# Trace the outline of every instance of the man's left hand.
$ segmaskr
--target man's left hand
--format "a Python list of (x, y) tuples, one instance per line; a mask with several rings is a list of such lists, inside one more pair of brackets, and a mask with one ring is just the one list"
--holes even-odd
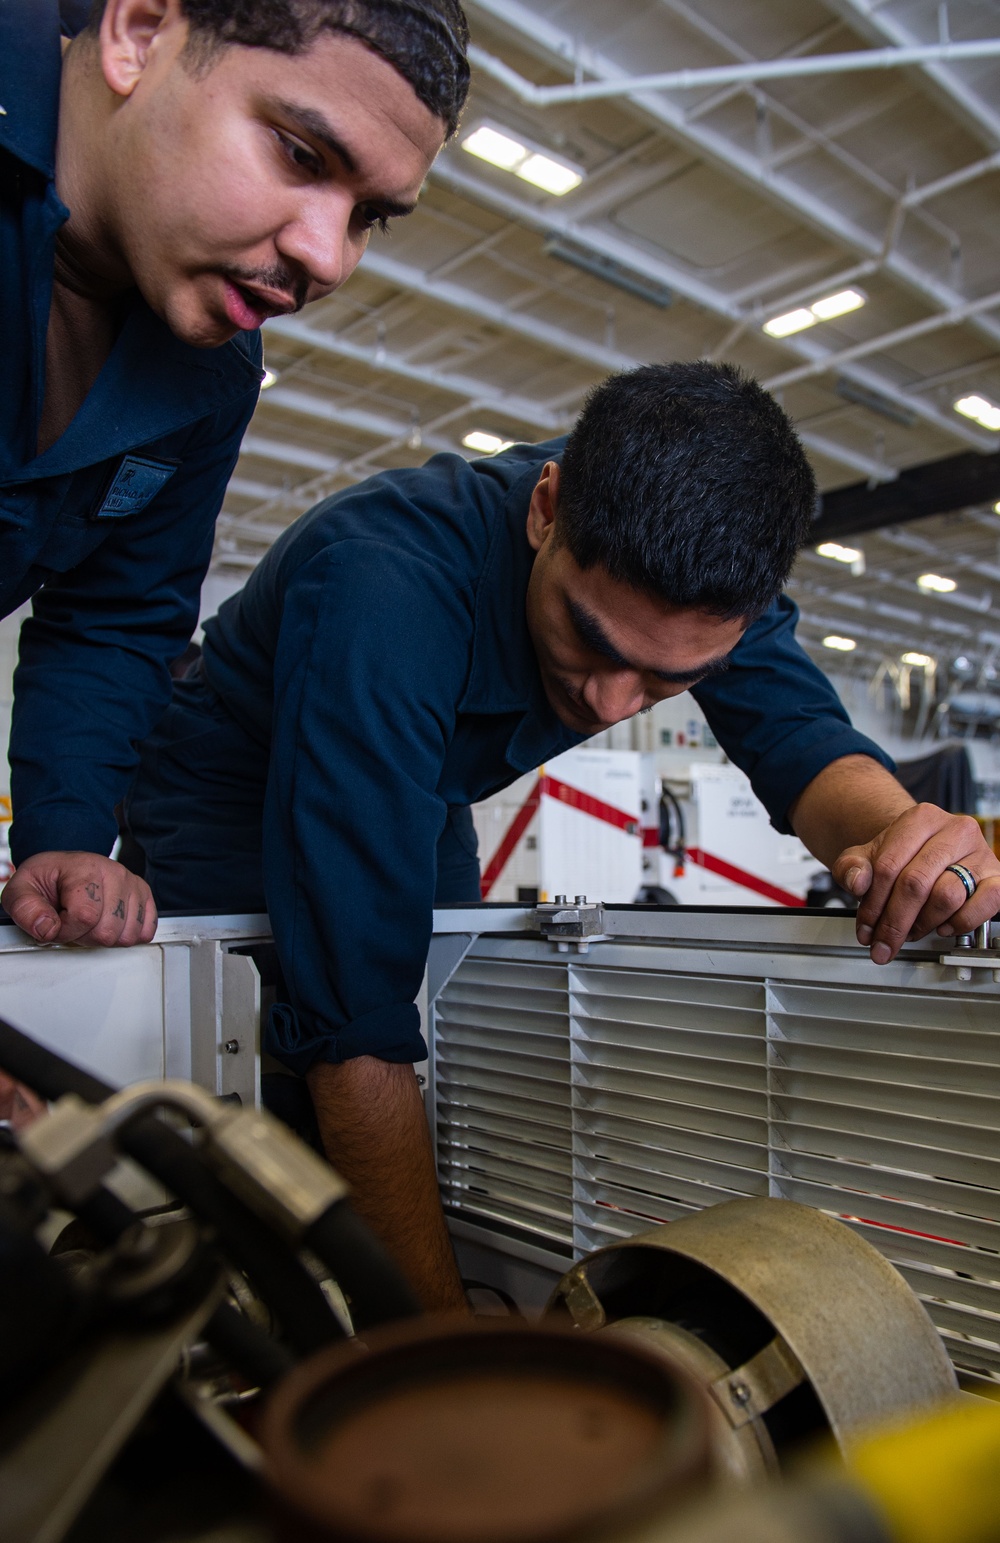
[[(890, 963), (906, 940), (918, 940), (935, 929), (943, 936), (968, 934), (1000, 912), (1000, 864), (972, 816), (951, 815), (931, 804), (922, 804), (906, 809), (870, 842), (846, 848), (830, 867), (835, 880), (858, 899), (857, 936), (876, 964)], [(964, 866), (978, 883), (971, 899), (958, 875), (945, 871), (953, 864)]]

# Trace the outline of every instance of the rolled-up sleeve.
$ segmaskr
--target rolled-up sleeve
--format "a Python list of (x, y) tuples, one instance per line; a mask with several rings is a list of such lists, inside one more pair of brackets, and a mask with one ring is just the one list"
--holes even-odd
[(276, 659), (272, 750), (264, 823), (264, 875), (267, 903), (289, 999), (271, 1013), (266, 1047), (299, 1074), (318, 1061), (340, 1062), (368, 1054), (390, 1062), (417, 1061), (427, 1055), (415, 1004), (431, 935), (437, 847), (448, 813), (438, 787), (468, 666), (472, 620), (469, 592), (451, 587), (443, 571), (377, 543), (354, 540), (326, 548), (299, 571), (286, 592)]
[(249, 391), (235, 404), (202, 421), (192, 433), (176, 473), (145, 510), (124, 520), (76, 569), (51, 579), (33, 600), (33, 613), (21, 630), (10, 747), (14, 817), (10, 846), (16, 863), (41, 850), (110, 851), (118, 834), (113, 811), (127, 790), (138, 761), (138, 745), (166, 709), (171, 689), (169, 666), (184, 650), (198, 622), (200, 590), (212, 551), (215, 522), (257, 394)]
[(866, 755), (892, 771), (895, 764), (875, 743), (856, 730), (830, 682), (804, 652), (794, 635), (799, 610), (787, 596), (783, 596), (749, 629), (733, 653), (729, 669), (699, 684), (692, 693), (728, 758), (749, 776), (755, 793), (767, 809), (773, 825), (782, 833), (793, 834), (787, 814), (806, 786), (831, 762), (853, 754)]

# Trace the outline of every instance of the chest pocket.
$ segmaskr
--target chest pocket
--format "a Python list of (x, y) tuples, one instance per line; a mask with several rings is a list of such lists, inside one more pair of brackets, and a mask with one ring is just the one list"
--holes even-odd
[(25, 568), (32, 565), (31, 584), (34, 589), (50, 575), (69, 573), (94, 552), (112, 532), (120, 528), (127, 531), (127, 517), (143, 510), (173, 475), (180, 463), (132, 454), (64, 477), (34, 485), (22, 495), (25, 506), (24, 548)]
[(124, 457), (114, 473), (91, 517), (96, 520), (118, 520), (140, 511), (147, 506), (173, 476), (178, 466), (179, 462), (151, 458), (133, 454)]

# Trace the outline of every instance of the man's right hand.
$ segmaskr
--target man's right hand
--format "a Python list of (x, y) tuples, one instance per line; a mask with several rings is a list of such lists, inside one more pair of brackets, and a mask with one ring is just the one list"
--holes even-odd
[(127, 947), (151, 941), (156, 931), (157, 912), (148, 884), (120, 864), (98, 854), (83, 852), (46, 852), (33, 855), (19, 866), (0, 894), (0, 901), (12, 922), (41, 944), (72, 943), (94, 947)]

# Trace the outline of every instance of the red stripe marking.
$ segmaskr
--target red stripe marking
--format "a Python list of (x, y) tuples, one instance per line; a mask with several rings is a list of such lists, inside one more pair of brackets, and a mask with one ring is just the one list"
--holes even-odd
[(637, 817), (608, 804), (590, 795), (546, 775), (542, 779), (542, 792), (550, 797), (629, 834), (638, 834), (639, 824)]
[(694, 863), (738, 885), (772, 900), (785, 907), (804, 908), (805, 900), (717, 857), (700, 849), (693, 848), (687, 850), (687, 857)]
[(660, 832), (660, 828), (658, 827), (644, 827), (642, 832), (644, 848), (657, 848), (661, 846)]
[(539, 807), (545, 779), (539, 778), (499, 844), (492, 858), (481, 876), (481, 897), (485, 901)]
[(638, 818), (545, 774), (539, 778), (502, 839), (481, 877), (481, 897), (486, 900), (539, 807), (542, 795), (551, 797), (594, 818), (601, 820), (629, 834), (638, 834)]

